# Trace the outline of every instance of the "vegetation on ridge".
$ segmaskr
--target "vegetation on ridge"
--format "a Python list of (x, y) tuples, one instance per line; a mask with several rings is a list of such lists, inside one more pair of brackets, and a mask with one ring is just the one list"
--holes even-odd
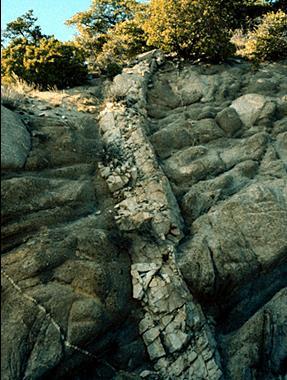
[(245, 48), (243, 51), (244, 55), (257, 62), (269, 60), (270, 61), (286, 58), (287, 56), (287, 14), (282, 11), (278, 11), (276, 12), (270, 12), (264, 15), (260, 24), (253, 30), (247, 34), (247, 40)]
[(73, 41), (64, 43), (51, 36), (44, 35), (37, 23), (32, 10), (7, 25), (4, 36), (10, 43), (2, 50), (2, 76), (8, 82), (15, 75), (29, 83), (33, 83), (44, 89), (54, 85), (60, 88), (81, 84), (87, 76), (87, 70), (112, 77), (121, 71), (122, 67), (139, 53), (155, 48), (159, 48), (168, 53), (174, 53), (187, 59), (219, 62), (235, 55), (236, 49), (232, 35), (236, 29), (240, 28), (242, 37), (238, 45), (242, 44), (238, 53), (247, 58), (257, 62), (285, 58), (287, 49), (286, 0), (234, 0), (230, 3), (223, 0), (152, 0), (143, 3), (137, 0), (92, 0), (91, 5), (87, 10), (76, 14), (67, 21), (67, 25), (76, 26), (78, 33)]
[(75, 45), (84, 49), (89, 67), (90, 71), (99, 71), (105, 74), (112, 75), (117, 73), (121, 70), (121, 66), (136, 55), (149, 49), (147, 45), (146, 36), (142, 27), (143, 21), (147, 14), (147, 5), (134, 0), (93, 0), (91, 5), (87, 11), (77, 13), (65, 23), (71, 25), (77, 26), (78, 34), (75, 39)]
[(35, 25), (37, 18), (33, 16), (33, 11), (28, 11), (27, 13), (8, 24), (3, 37), (10, 39), (8, 46), (2, 50), (2, 57), (1, 74), (5, 82), (13, 81), (13, 77), (16, 76), (30, 84), (36, 84), (39, 88), (44, 89), (54, 86), (60, 89), (69, 86), (74, 86), (83, 83), (87, 76), (87, 66), (85, 63), (85, 57), (81, 48), (75, 46), (71, 43), (64, 43), (54, 38), (54, 36), (47, 36), (42, 33), (40, 26)]

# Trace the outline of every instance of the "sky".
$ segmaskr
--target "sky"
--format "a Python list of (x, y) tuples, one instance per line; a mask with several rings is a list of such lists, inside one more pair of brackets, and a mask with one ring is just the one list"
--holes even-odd
[(37, 25), (40, 25), (44, 34), (50, 35), (54, 34), (57, 39), (65, 41), (72, 39), (76, 31), (75, 28), (66, 26), (64, 22), (76, 13), (87, 9), (91, 5), (91, 0), (1, 0), (1, 30), (5, 29), (6, 24), (11, 21), (22, 15), (30, 9), (34, 9), (34, 16), (38, 17)]

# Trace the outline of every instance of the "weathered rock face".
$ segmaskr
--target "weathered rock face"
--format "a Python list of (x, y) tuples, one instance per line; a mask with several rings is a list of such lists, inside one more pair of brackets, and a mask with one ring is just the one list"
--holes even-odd
[(8, 109), (1, 105), (1, 170), (14, 170), (21, 169), (24, 165), (31, 147), (31, 141), (29, 133), (19, 117)]
[[(105, 165), (101, 168), (116, 202), (116, 218), (119, 229), (130, 237), (132, 266), (131, 271), (133, 283), (133, 297), (140, 301), (145, 314), (139, 325), (139, 330), (156, 371), (164, 379), (208, 378), (219, 379), (222, 375), (218, 352), (212, 330), (199, 305), (188, 290), (179, 270), (175, 257), (178, 242), (183, 236), (183, 223), (177, 203), (166, 177), (159, 166), (153, 149), (147, 137), (145, 129), (148, 114), (141, 108), (146, 104), (145, 93), (139, 90), (135, 96), (134, 87), (129, 87), (121, 104), (109, 103), (100, 115), (100, 127), (103, 134), (103, 141), (106, 146), (115, 147)], [(130, 75), (133, 79), (138, 77), (143, 86), (147, 86), (149, 75), (155, 67), (155, 62), (161, 61), (157, 55), (151, 61), (141, 62), (123, 75)], [(121, 186), (114, 186), (117, 175), (121, 180)], [(111, 88), (115, 97), (118, 93), (118, 87)], [(133, 97), (133, 107), (129, 107), (131, 97)], [(132, 177), (132, 171), (137, 174)]]
[[(84, 115), (77, 119), (52, 115), (43, 117), (25, 115), (32, 138), (32, 149), (25, 161), (24, 167), (13, 167), (3, 173), (1, 184), (2, 204), (2, 343), (2, 375), (5, 380), (64, 378), (81, 368), (80, 373), (81, 378), (111, 378), (121, 369), (129, 371), (139, 367), (145, 368), (146, 355), (144, 346), (137, 332), (139, 312), (132, 299), (130, 272), (129, 243), (120, 233), (114, 221), (114, 203), (106, 183), (99, 174), (98, 165), (102, 151), (96, 120), (92, 116)], [(26, 136), (22, 135), (16, 140), (20, 144), (26, 141)]]
[(115, 78), (109, 90), (114, 100), (105, 103), (97, 122), (94, 116), (71, 120), (58, 117), (29, 117), (29, 132), (32, 137), (32, 149), (20, 170), (5, 172), (2, 179), (3, 215), (2, 243), (4, 248), (2, 289), (3, 293), (3, 379), (10, 379), (140, 379), (201, 380), (284, 379), (287, 354), (286, 311), (287, 265), (287, 109), (286, 88), (287, 69), (285, 63), (262, 66), (256, 73), (246, 63), (214, 66), (194, 66), (165, 61), (161, 52), (153, 51), (139, 57), (137, 63)]
[[(176, 261), (191, 292), (202, 305), (205, 315), (214, 322), (224, 379), (282, 379), (286, 372), (287, 345), (286, 322), (287, 250), (287, 160), (286, 78), (287, 68), (285, 64), (262, 67), (256, 74), (250, 72), (249, 64), (199, 68), (186, 65), (175, 70), (167, 65), (155, 75), (153, 87), (149, 92), (150, 138), (161, 162), (161, 166), (169, 179), (180, 206), (185, 222), (185, 237), (176, 249)], [(173, 104), (161, 94), (163, 85), (169, 89), (169, 97), (173, 99)], [(194, 101), (194, 93), (202, 95), (198, 101)]]

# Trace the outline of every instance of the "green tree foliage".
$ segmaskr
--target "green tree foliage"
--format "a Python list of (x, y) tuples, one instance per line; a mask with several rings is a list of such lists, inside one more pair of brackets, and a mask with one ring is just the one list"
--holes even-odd
[(235, 0), (231, 1), (221, 0), (150, 0), (147, 5), (136, 0), (92, 0), (92, 4), (87, 11), (76, 13), (66, 24), (76, 26), (79, 32), (74, 43), (84, 49), (91, 69), (100, 68), (103, 73), (107, 67), (112, 67), (112, 71), (118, 72), (120, 66), (135, 55), (154, 47), (158, 47), (167, 52), (176, 52), (180, 55), (194, 59), (199, 58), (205, 60), (218, 61), (223, 60), (234, 53), (234, 45), (230, 42), (231, 30), (238, 28), (246, 29), (255, 23), (252, 21), (279, 4), (286, 2), (286, 0)]
[(67, 43), (63, 43), (53, 38), (41, 38), (37, 45), (29, 43), (26, 39), (18, 39), (10, 43), (2, 52), (2, 73), (6, 80), (13, 77), (14, 74), (30, 84), (36, 84), (42, 89), (46, 89), (51, 86), (55, 86), (60, 89), (69, 86), (81, 85), (85, 80), (87, 76), (87, 68), (84, 62), (84, 55), (79, 49)]
[(158, 47), (168, 52), (175, 52), (185, 57), (198, 58), (215, 61), (222, 60), (234, 52), (234, 48), (230, 41), (230, 30), (233, 20), (233, 11), (237, 2), (227, 2), (223, 0), (151, 0), (149, 19), (144, 23), (144, 28), (148, 36), (148, 44)]
[(116, 25), (107, 35), (107, 41), (103, 46), (97, 57), (96, 61), (100, 69), (104, 72), (106, 66), (114, 63), (120, 66), (125, 62), (133, 58), (137, 54), (144, 52), (147, 48), (146, 41), (146, 37), (143, 31), (133, 19), (124, 21)]
[(147, 49), (146, 40), (142, 26), (142, 22), (145, 15), (146, 5), (142, 4), (135, 0), (93, 0), (90, 8), (86, 11), (75, 14), (71, 19), (67, 20), (67, 25), (75, 25), (78, 30), (78, 34), (75, 40), (76, 45), (81, 47), (85, 52), (91, 68), (99, 67), (103, 70), (104, 67), (111, 63), (121, 64), (134, 55)]
[(68, 20), (67, 21), (67, 25), (76, 25), (80, 31), (85, 31), (90, 32), (94, 35), (99, 34), (104, 34), (118, 23), (129, 19), (133, 18), (138, 5), (137, 1), (133, 0), (93, 0), (90, 8), (86, 11), (77, 13)]
[(44, 36), (41, 31), (40, 27), (35, 25), (37, 18), (33, 17), (33, 12), (29, 11), (23, 16), (8, 24), (5, 34), (6, 38), (10, 39), (9, 45), (2, 50), (2, 57), (1, 74), (7, 82), (11, 81), (15, 75), (30, 84), (35, 84), (43, 89), (53, 86), (60, 88), (82, 84), (87, 76), (87, 68), (83, 52), (77, 47), (70, 43), (63, 43), (52, 37)]
[(243, 54), (256, 62), (269, 61), (273, 61), (285, 58), (287, 57), (287, 13), (281, 10), (276, 12), (270, 12), (264, 15), (261, 22), (258, 27), (248, 33), (247, 38), (247, 42)]
[(48, 36), (43, 35), (41, 29), (39, 25), (35, 25), (37, 18), (33, 14), (33, 10), (29, 10), (23, 15), (19, 17), (15, 20), (7, 24), (5, 31), (3, 32), (3, 36), (4, 40), (11, 40), (15, 41), (17, 39), (26, 39), (30, 43), (36, 44), (38, 40), (45, 37), (47, 38)]

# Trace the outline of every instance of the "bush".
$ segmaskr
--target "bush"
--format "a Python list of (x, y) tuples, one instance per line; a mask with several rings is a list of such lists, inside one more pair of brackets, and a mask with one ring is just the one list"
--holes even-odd
[(106, 66), (114, 63), (120, 66), (137, 54), (147, 50), (146, 39), (142, 26), (143, 20), (145, 16), (147, 6), (135, 0), (93, 0), (90, 8), (86, 11), (77, 13), (65, 23), (68, 25), (75, 25), (78, 30), (78, 34), (75, 39), (75, 44), (84, 50), (91, 70), (105, 72)]
[(84, 56), (80, 49), (70, 44), (61, 42), (53, 38), (42, 38), (36, 42), (38, 44), (30, 43), (26, 38), (18, 38), (11, 41), (7, 48), (3, 49), (2, 54), (2, 74), (7, 79), (15, 75), (22, 79), (28, 83), (37, 85), (40, 89), (44, 89), (55, 86), (60, 89), (69, 86), (81, 85), (87, 76), (87, 68), (85, 62)]
[(271, 12), (264, 15), (260, 24), (255, 30), (248, 33), (246, 45), (242, 53), (242, 54), (256, 62), (269, 61), (273, 61), (285, 58), (287, 57), (287, 14), (281, 10), (277, 12)]
[(108, 62), (103, 70), (103, 72), (108, 78), (113, 79), (114, 77), (122, 72), (122, 66), (119, 64), (115, 62)]
[(107, 35), (107, 42), (103, 46), (101, 52), (97, 55), (96, 61), (98, 65), (102, 72), (104, 72), (106, 67), (111, 64), (121, 66), (125, 63), (132, 59), (135, 55), (142, 53), (148, 49), (146, 42), (146, 38), (143, 31), (135, 20), (127, 20), (117, 24)]
[(206, 60), (217, 61), (221, 60), (234, 53), (234, 47), (230, 42), (230, 29), (232, 17), (232, 8), (228, 2), (221, 0), (151, 0), (149, 18), (144, 25), (144, 29), (148, 36), (148, 44), (158, 47), (167, 52), (175, 52), (182, 56), (196, 59), (200, 58)]

